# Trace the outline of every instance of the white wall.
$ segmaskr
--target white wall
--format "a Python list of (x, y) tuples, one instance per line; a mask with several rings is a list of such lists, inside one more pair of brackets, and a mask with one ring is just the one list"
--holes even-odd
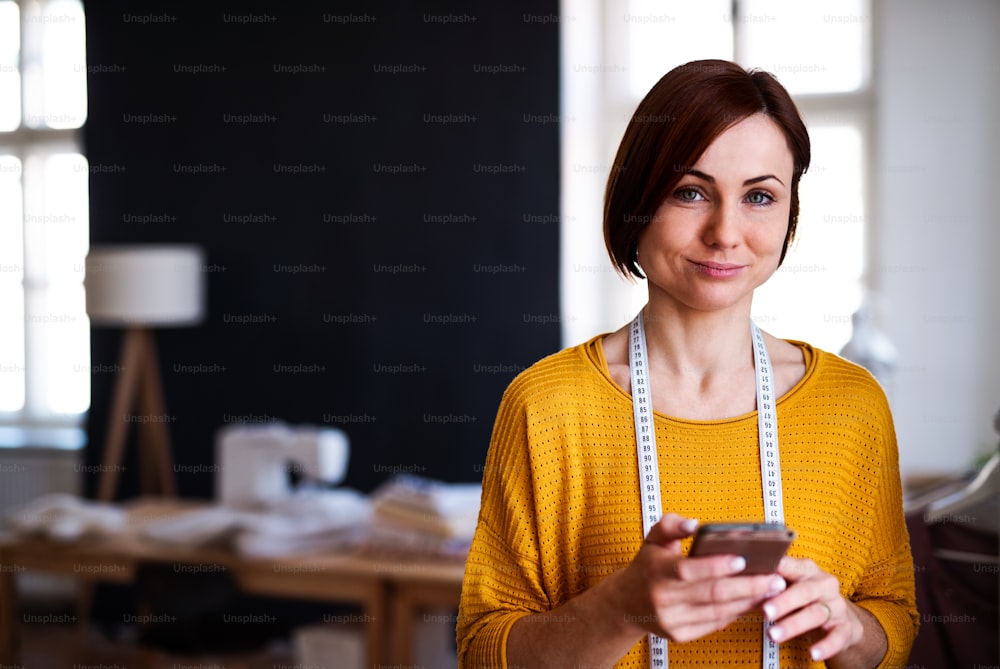
[(874, 261), (871, 276), (883, 299), (884, 323), (902, 358), (892, 392), (903, 474), (957, 472), (969, 467), (974, 455), (998, 444), (991, 417), (1000, 407), (1000, 183), (1000, 42), (995, 37), (1000, 24), (1000, 3), (995, 0), (883, 0), (875, 35), (876, 142), (872, 192)]

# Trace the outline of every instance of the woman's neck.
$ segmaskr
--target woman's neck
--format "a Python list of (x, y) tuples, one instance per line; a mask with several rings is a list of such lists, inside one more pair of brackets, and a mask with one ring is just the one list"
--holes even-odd
[(728, 374), (753, 367), (753, 357), (750, 333), (750, 303), (735, 305), (730, 309), (708, 312), (688, 309), (675, 302), (651, 299), (643, 309), (643, 316), (648, 356), (654, 371), (658, 369), (673, 376), (702, 378)]

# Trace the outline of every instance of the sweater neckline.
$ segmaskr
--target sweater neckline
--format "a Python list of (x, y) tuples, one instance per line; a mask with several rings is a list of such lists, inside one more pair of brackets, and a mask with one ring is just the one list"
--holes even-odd
[[(613, 379), (603, 350), (603, 340), (609, 333), (603, 333), (580, 345), (582, 353), (587, 360), (602, 377), (605, 384), (624, 401), (631, 405), (632, 397), (630, 393), (626, 393)], [(819, 350), (805, 342), (787, 339), (783, 341), (799, 348), (802, 352), (806, 368), (805, 374), (787, 392), (777, 399), (776, 406), (792, 401), (813, 375), (818, 365)], [(718, 419), (695, 419), (673, 416), (654, 410), (654, 417), (662, 420), (693, 425), (714, 425), (744, 421), (752, 419), (756, 421), (757, 409), (740, 415)]]

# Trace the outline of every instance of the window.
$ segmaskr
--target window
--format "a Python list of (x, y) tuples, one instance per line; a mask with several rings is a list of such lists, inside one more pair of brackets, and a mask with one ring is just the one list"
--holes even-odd
[(36, 444), (78, 447), (83, 441), (78, 425), (90, 402), (89, 331), (83, 290), (84, 262), (88, 246), (88, 164), (81, 152), (78, 132), (87, 115), (84, 12), (79, 0), (0, 0), (0, 320), (0, 445)]
[(869, 202), (866, 188), (870, 149), (871, 11), (869, 0), (845, 0), (832, 9), (828, 3), (805, 3), (792, 0), (702, 0), (696, 3), (658, 0), (607, 0), (603, 3), (564, 0), (561, 20), (563, 47), (563, 103), (562, 288), (564, 345), (571, 345), (603, 331), (614, 330), (632, 318), (646, 300), (645, 282), (632, 284), (616, 275), (603, 248), (601, 221), (603, 191), (609, 168), (627, 122), (643, 95), (668, 70), (687, 61), (705, 58), (733, 59), (745, 67), (758, 67), (775, 74), (792, 95), (804, 117), (812, 139), (812, 164), (800, 184), (801, 213), (797, 238), (778, 273), (756, 293), (752, 316), (763, 328), (778, 336), (803, 340), (836, 352), (851, 338), (851, 315), (861, 304), (864, 280)]

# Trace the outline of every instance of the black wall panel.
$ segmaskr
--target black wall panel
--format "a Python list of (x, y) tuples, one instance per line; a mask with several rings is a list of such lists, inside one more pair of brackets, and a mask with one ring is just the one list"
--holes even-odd
[[(401, 3), (397, 2), (133, 3), (120, 1), (87, 2), (89, 118), (83, 133), (91, 171), (91, 244), (196, 242), (207, 250), (208, 314), (200, 327), (157, 330), (178, 485), (183, 496), (209, 496), (213, 492), (215, 431), (228, 423), (273, 420), (341, 427), (352, 440), (352, 459), (346, 484), (368, 491), (398, 470), (451, 481), (478, 481), (498, 400), (515, 373), (559, 347), (558, 292), (558, 2)], [(100, 463), (113, 378), (106, 370), (117, 361), (120, 331), (94, 327), (92, 342), (94, 370), (87, 462)], [(138, 479), (126, 470), (118, 496), (135, 494)]]

